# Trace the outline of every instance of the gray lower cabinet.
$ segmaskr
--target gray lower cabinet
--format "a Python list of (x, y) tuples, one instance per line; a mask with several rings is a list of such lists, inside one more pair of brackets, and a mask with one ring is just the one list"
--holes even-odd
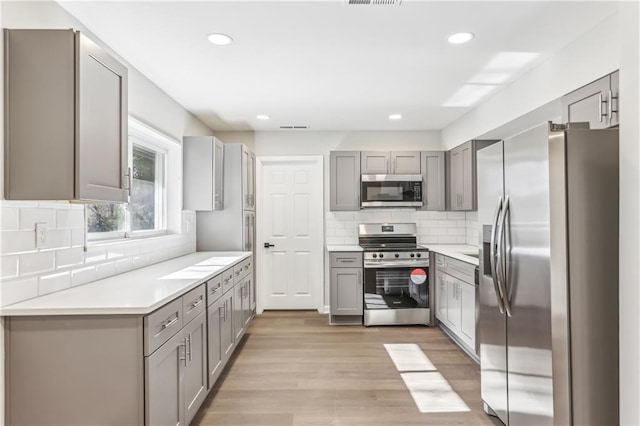
[(425, 151), (421, 153), (421, 168), (423, 179), (423, 206), (422, 210), (437, 211), (442, 211), (446, 209), (446, 190), (445, 151)]
[[(364, 297), (363, 278), (363, 260), (361, 252), (329, 252), (330, 266), (330, 306), (331, 322), (334, 323), (340, 322), (348, 318), (350, 322), (361, 322), (363, 313), (363, 301)], [(354, 317), (358, 317), (357, 321)]]
[[(222, 271), (208, 281), (146, 315), (86, 315), (9, 317), (5, 318), (6, 412), (4, 425), (44, 425), (53, 424), (76, 425), (95, 424), (188, 426), (237, 346), (252, 318), (250, 291), (253, 278), (252, 257)], [(233, 280), (234, 269), (242, 272), (234, 285), (224, 283)], [(234, 306), (241, 308), (234, 312)]]
[(178, 333), (145, 360), (145, 374), (147, 382), (146, 401), (146, 425), (188, 425), (207, 395), (207, 359), (205, 313), (203, 312)]
[(474, 283), (474, 266), (465, 262), (445, 256), (437, 254), (436, 259), (435, 277), (436, 289), (436, 317), (446, 328), (449, 334), (453, 335), (454, 339), (459, 345), (472, 354), (477, 355), (476, 346), (477, 306), (477, 289)]
[(619, 124), (619, 72), (616, 71), (574, 91), (562, 97), (563, 115), (563, 122), (588, 122), (591, 129), (607, 128)]
[(360, 210), (360, 195), (361, 155), (359, 151), (332, 151), (330, 154), (330, 211), (353, 211)]
[(128, 72), (126, 67), (80, 32), (69, 30), (4, 29), (5, 59), (5, 179), (5, 198), (17, 200), (70, 200), (120, 202), (128, 202), (130, 177), (128, 169), (128, 102), (127, 98)]

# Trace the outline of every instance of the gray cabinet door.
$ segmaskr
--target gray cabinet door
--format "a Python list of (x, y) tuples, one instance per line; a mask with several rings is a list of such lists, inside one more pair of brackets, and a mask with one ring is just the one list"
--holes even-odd
[(461, 316), (461, 312), (460, 293), (458, 280), (445, 274), (444, 278), (447, 288), (447, 319), (449, 328), (457, 334), (459, 333)]
[(360, 169), (361, 164), (359, 151), (332, 151), (330, 154), (330, 211), (353, 211), (360, 210), (360, 178), (361, 174)]
[(234, 292), (232, 288), (223, 296), (220, 303), (223, 308), (223, 314), (221, 322), (220, 338), (223, 364), (224, 366), (232, 354), (234, 347), (233, 316), (233, 308)]
[(362, 268), (331, 268), (330, 285), (330, 297), (331, 303), (330, 310), (332, 315), (363, 315), (363, 293)]
[(214, 158), (216, 151), (214, 151), (214, 143), (212, 137), (183, 137), (183, 208), (188, 210), (205, 211), (209, 211), (214, 209), (213, 195), (214, 191)]
[(459, 291), (461, 311), (460, 332), (462, 338), (475, 353), (475, 331), (476, 327), (475, 308), (476, 304), (475, 287), (473, 284), (466, 283), (462, 281), (459, 281)]
[(243, 210), (255, 210), (255, 155), (251, 152), (243, 145), (242, 152), (242, 188)]
[(390, 173), (390, 153), (383, 151), (363, 151), (360, 153), (361, 163), (361, 174), (386, 174)]
[(445, 200), (445, 152), (441, 151), (427, 151), (421, 153), (421, 167), (423, 179), (423, 206), (422, 210), (441, 211), (446, 209)]
[(392, 151), (390, 154), (391, 174), (421, 174), (421, 154), (417, 151)]
[(206, 313), (202, 312), (201, 314), (186, 326), (183, 330), (186, 340), (186, 365), (183, 370), (184, 402), (185, 424), (188, 426), (207, 395), (207, 379), (208, 375), (207, 364), (207, 354)]
[(245, 278), (244, 291), (242, 305), (244, 322), (245, 332), (250, 322), (252, 317), (251, 300), (250, 296), (252, 281), (253, 283), (252, 274), (251, 274)]
[(182, 426), (188, 424), (184, 421), (183, 386), (182, 378), (186, 360), (186, 340), (183, 332), (179, 332), (151, 355), (145, 358), (145, 423), (149, 426), (163, 425)]
[[(618, 122), (618, 114), (609, 114), (609, 92), (611, 89), (611, 77), (608, 75), (562, 97), (563, 112), (563, 122), (588, 122), (591, 129), (607, 128), (612, 125), (610, 122), (609, 115), (615, 115), (616, 123)], [(618, 103), (614, 101), (612, 106), (617, 108)]]
[(236, 344), (240, 341), (244, 331), (244, 326), (243, 309), (242, 305), (244, 292), (244, 281), (241, 281), (234, 286), (233, 291), (234, 293), (232, 310), (233, 324), (233, 333)]
[(475, 186), (475, 160), (474, 162), (475, 155), (473, 142), (464, 145), (461, 153), (462, 167), (462, 177), (461, 181), (462, 185), (461, 190), (461, 195), (460, 210), (473, 210), (475, 206), (474, 204)]
[(219, 376), (221, 372), (223, 364), (222, 341), (222, 329), (224, 314), (224, 300), (221, 299), (216, 302), (207, 308), (207, 332), (208, 338), (207, 342), (208, 348), (208, 389), (211, 388)]
[(448, 290), (447, 283), (445, 279), (445, 275), (443, 272), (436, 270), (436, 315), (438, 319), (446, 323), (448, 322), (447, 315)]
[(463, 162), (462, 147), (456, 147), (450, 151), (449, 185), (449, 189), (450, 193), (449, 197), (450, 201), (450, 210), (460, 210), (462, 204), (463, 180)]
[(213, 161), (214, 165), (213, 176), (213, 210), (220, 210), (224, 208), (224, 144), (219, 140), (214, 137), (214, 154)]
[(78, 49), (78, 59), (79, 89), (78, 98), (79, 104), (77, 109), (79, 129), (79, 138), (77, 142), (76, 163), (79, 174), (76, 178), (77, 198), (84, 200), (128, 202), (128, 188), (131, 177), (128, 171), (128, 126), (127, 69), (112, 57), (81, 33), (76, 33)]

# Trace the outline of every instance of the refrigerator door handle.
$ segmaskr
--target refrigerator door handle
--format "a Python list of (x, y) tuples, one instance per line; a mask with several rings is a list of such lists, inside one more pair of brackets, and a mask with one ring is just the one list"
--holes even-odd
[(502, 302), (502, 294), (498, 280), (496, 264), (497, 262), (496, 239), (496, 230), (498, 226), (500, 214), (502, 210), (503, 204), (502, 197), (499, 197), (495, 212), (494, 217), (490, 240), (490, 263), (492, 279), (500, 313), (500, 314), (504, 314), (504, 310)]
[(501, 223), (498, 233), (497, 240), (500, 260), (498, 267), (503, 279), (499, 279), (499, 281), (502, 285), (502, 289), (503, 305), (506, 312), (509, 317), (512, 317), (512, 315), (507, 287), (508, 287), (507, 271), (506, 244), (504, 230), (507, 224), (506, 223), (510, 208), (509, 196), (506, 196), (503, 208)]

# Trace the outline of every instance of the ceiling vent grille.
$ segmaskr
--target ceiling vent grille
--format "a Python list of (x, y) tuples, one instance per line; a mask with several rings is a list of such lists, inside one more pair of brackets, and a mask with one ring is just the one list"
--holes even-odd
[(282, 125), (281, 124), (280, 129), (307, 129), (310, 127), (307, 125)]
[(402, 0), (344, 0), (347, 5), (394, 5), (398, 6), (402, 4)]

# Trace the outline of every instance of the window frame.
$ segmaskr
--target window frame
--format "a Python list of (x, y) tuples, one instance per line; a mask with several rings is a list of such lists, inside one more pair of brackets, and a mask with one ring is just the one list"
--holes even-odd
[(85, 207), (85, 237), (86, 245), (94, 243), (110, 243), (119, 241), (162, 236), (170, 234), (168, 226), (169, 218), (169, 184), (168, 179), (171, 174), (169, 169), (171, 161), (170, 156), (176, 156), (175, 147), (181, 145), (178, 141), (130, 116), (128, 116), (128, 167), (132, 172), (133, 166), (133, 151), (134, 145), (146, 150), (156, 152), (156, 164), (155, 183), (160, 189), (155, 191), (155, 210), (154, 215), (156, 223), (156, 228), (152, 230), (131, 230), (131, 215), (128, 202), (123, 204), (124, 208), (124, 229), (119, 231), (101, 232), (88, 232), (88, 222), (87, 207)]

